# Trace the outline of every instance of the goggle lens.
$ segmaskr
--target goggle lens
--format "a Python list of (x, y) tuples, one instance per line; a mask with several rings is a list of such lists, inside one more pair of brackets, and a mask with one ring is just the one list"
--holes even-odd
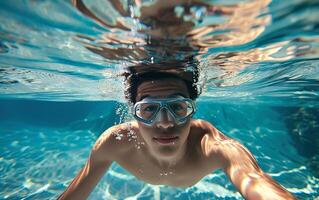
[(142, 104), (138, 104), (135, 109), (136, 115), (140, 118), (147, 120), (151, 120), (156, 114), (160, 107), (160, 105), (155, 103), (140, 103)]
[(173, 113), (174, 113), (176, 117), (181, 118), (187, 117), (193, 110), (192, 105), (191, 106), (190, 102), (186, 101), (182, 101), (178, 102), (173, 102), (168, 104), (168, 106)]

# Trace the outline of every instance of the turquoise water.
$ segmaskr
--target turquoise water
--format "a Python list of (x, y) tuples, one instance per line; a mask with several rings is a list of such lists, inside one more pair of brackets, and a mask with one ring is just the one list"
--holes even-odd
[[(120, 1), (124, 11), (106, 1), (82, 1), (97, 18), (94, 18), (73, 5), (70, 1), (0, 1), (0, 193), (0, 199), (55, 199), (65, 188), (83, 165), (95, 140), (108, 127), (131, 119), (123, 97), (122, 73), (125, 66), (138, 63), (157, 63), (163, 61), (182, 60), (192, 54), (199, 62), (200, 74), (200, 85), (203, 91), (198, 101), (198, 111), (194, 117), (209, 121), (227, 135), (240, 141), (255, 155), (261, 167), (299, 199), (319, 199), (319, 141), (318, 137), (319, 131), (319, 25), (318, 21), (319, 2), (293, 0), (289, 1), (230, 1), (226, 4), (221, 1), (206, 1), (210, 6), (193, 5), (188, 13), (181, 14), (186, 8), (179, 4), (174, 7), (175, 15), (183, 15), (183, 22), (192, 22), (192, 26), (180, 32), (176, 30), (163, 36), (154, 30), (162, 30), (156, 19), (151, 23), (145, 19), (141, 8), (157, 1), (144, 1), (142, 6), (130, 1)], [(89, 199), (243, 199), (221, 171), (210, 174), (192, 187), (185, 189), (149, 185), (138, 180), (114, 163), (91, 195)], [(170, 21), (176, 28), (181, 22)], [(161, 14), (164, 25), (165, 16)]]

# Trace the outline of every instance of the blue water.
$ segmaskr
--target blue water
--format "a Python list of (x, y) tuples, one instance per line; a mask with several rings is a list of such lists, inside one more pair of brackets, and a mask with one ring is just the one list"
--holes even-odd
[[(96, 139), (108, 127), (131, 119), (124, 99), (121, 73), (126, 66), (136, 63), (156, 63), (162, 59), (181, 60), (192, 53), (200, 63), (200, 84), (204, 89), (198, 101), (198, 111), (194, 117), (207, 120), (227, 135), (240, 141), (254, 154), (263, 170), (270, 175), (299, 199), (319, 199), (319, 193), (319, 61), (319, 2), (298, 0), (284, 1), (230, 1), (226, 4), (221, 1), (207, 1), (216, 11), (210, 12), (199, 6), (194, 6), (193, 16), (185, 16), (184, 20), (195, 22), (191, 30), (210, 27), (209, 32), (191, 37), (182, 32), (164, 39), (149, 30), (153, 30), (139, 15), (139, 7), (129, 1), (121, 1), (127, 12), (118, 12), (108, 1), (83, 2), (103, 23), (90, 17), (74, 7), (70, 1), (0, 1), (0, 199), (55, 199), (67, 186), (84, 164)], [(210, 174), (192, 187), (184, 189), (150, 185), (138, 180), (115, 163), (91, 194), (90, 199), (243, 199), (221, 170)], [(122, 27), (116, 27), (116, 20), (125, 22)], [(176, 14), (182, 6), (176, 6)], [(177, 52), (171, 52), (176, 47)]]

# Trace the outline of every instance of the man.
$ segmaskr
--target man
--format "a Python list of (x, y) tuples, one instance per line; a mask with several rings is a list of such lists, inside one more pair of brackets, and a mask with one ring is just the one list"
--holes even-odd
[(126, 89), (126, 96), (132, 104), (132, 112), (136, 120), (111, 127), (102, 134), (96, 142), (85, 165), (59, 199), (86, 199), (95, 186), (113, 162), (115, 162), (142, 181), (156, 185), (167, 185), (175, 187), (189, 187), (195, 184), (205, 176), (218, 169), (223, 169), (229, 178), (245, 199), (257, 200), (262, 199), (295, 199), (291, 194), (261, 170), (252, 154), (240, 143), (224, 135), (211, 124), (203, 120), (191, 119), (196, 110), (195, 101), (198, 95), (197, 87), (193, 84), (197, 83), (197, 76), (188, 79), (175, 73), (159, 72), (151, 72), (139, 73), (131, 71), (126, 77), (126, 81), (129, 85)]

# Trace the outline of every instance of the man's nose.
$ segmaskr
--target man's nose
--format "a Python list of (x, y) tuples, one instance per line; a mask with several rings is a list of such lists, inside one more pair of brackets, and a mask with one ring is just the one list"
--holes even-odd
[(157, 128), (168, 129), (168, 128), (172, 128), (174, 125), (174, 120), (170, 113), (169, 114), (166, 108), (163, 109), (159, 111), (161, 113), (159, 113), (160, 115), (158, 119), (156, 124)]

